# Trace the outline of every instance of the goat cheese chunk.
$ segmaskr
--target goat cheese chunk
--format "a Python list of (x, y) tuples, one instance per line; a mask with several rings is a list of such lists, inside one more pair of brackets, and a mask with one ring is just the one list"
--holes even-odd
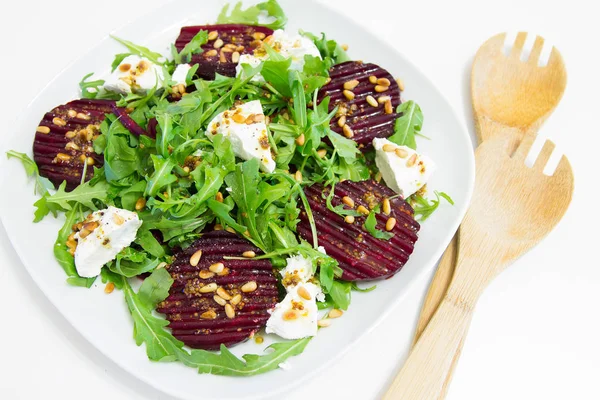
[(117, 254), (130, 245), (135, 239), (142, 222), (136, 213), (110, 206), (106, 209), (94, 212), (87, 217), (83, 224), (83, 228), (73, 236), (77, 241), (75, 253), (75, 264), (78, 274), (83, 277), (94, 277), (99, 275), (103, 266), (116, 258)]
[(219, 114), (208, 125), (206, 135), (212, 141), (216, 135), (221, 134), (231, 142), (233, 150), (236, 156), (245, 160), (257, 159), (260, 163), (260, 168), (264, 171), (270, 173), (275, 170), (276, 165), (272, 155), (267, 133), (267, 128), (265, 122), (265, 118), (260, 100), (254, 100), (231, 108)]
[(186, 81), (187, 75), (191, 68), (192, 67), (188, 64), (179, 64), (176, 68), (172, 75), (171, 79), (176, 83), (174, 84), (181, 84), (186, 85)]
[(277, 304), (275, 308), (271, 311), (271, 315), (266, 325), (266, 333), (273, 333), (285, 339), (298, 339), (316, 335), (318, 328), (317, 322), (318, 318), (317, 296), (322, 294), (320, 287), (312, 283), (300, 283), (288, 289), (288, 292), (283, 301)]
[(414, 150), (406, 146), (399, 146), (392, 142), (386, 139), (374, 138), (373, 145), (376, 151), (376, 156), (375, 161), (383, 179), (388, 186), (397, 193), (406, 198), (415, 193), (425, 185), (437, 167), (434, 162), (427, 156), (421, 155)]
[[(281, 55), (286, 59), (291, 58), (291, 63), (290, 70), (302, 71), (305, 63), (304, 55), (310, 55), (316, 57), (321, 58), (320, 52), (313, 41), (299, 34), (291, 35), (280, 29), (275, 31), (272, 35), (264, 39), (264, 42), (268, 44), (273, 50)], [(260, 46), (254, 50), (254, 54), (245, 54), (241, 56), (236, 71), (238, 76), (243, 73), (242, 64), (248, 64), (255, 68), (262, 62), (269, 58), (269, 57), (264, 47)], [(264, 80), (261, 75), (257, 75), (252, 80), (260, 81)]]
[(146, 58), (140, 57), (136, 55), (131, 55), (124, 58), (119, 65), (105, 81), (104, 86), (105, 90), (122, 94), (139, 93), (144, 93), (156, 87), (163, 87), (164, 83), (164, 74), (161, 66), (153, 63)]
[(312, 262), (308, 259), (299, 254), (298, 255), (286, 258), (286, 267), (279, 271), (282, 276), (282, 284), (287, 290), (301, 283), (306, 283), (313, 277), (313, 271)]

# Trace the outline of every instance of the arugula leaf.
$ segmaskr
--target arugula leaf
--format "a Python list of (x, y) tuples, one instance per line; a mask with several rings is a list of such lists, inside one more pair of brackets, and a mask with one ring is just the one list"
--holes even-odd
[(141, 246), (144, 250), (150, 254), (155, 257), (160, 258), (165, 256), (165, 250), (154, 236), (149, 230), (143, 230), (139, 229), (137, 235), (136, 241), (134, 242)]
[(118, 254), (117, 255), (115, 260), (108, 263), (109, 269), (113, 272), (128, 278), (136, 276), (153, 270), (159, 263), (159, 259), (155, 258), (149, 258), (146, 252), (136, 250), (131, 247), (127, 247)]
[(189, 43), (186, 44), (182, 51), (178, 53), (174, 59), (175, 63), (178, 64), (188, 63), (190, 60), (192, 55), (200, 53), (204, 50), (200, 47), (208, 42), (208, 31), (204, 30), (200, 30), (192, 39)]
[(138, 292), (140, 302), (150, 308), (155, 308), (158, 303), (164, 300), (168, 297), (170, 288), (174, 281), (168, 271), (164, 267), (156, 270), (148, 277), (144, 280)]
[(72, 233), (72, 226), (77, 220), (80, 213), (79, 207), (76, 206), (66, 213), (66, 220), (59, 232), (53, 248), (54, 255), (59, 264), (68, 276), (67, 281), (70, 285), (90, 288), (96, 278), (83, 278), (78, 275), (75, 265), (74, 259), (66, 245), (68, 238)]
[(105, 81), (100, 79), (98, 80), (88, 82), (87, 79), (91, 77), (94, 73), (89, 73), (83, 77), (79, 84), (83, 98), (92, 99), (96, 98), (100, 92), (100, 88), (104, 85)]
[(356, 291), (366, 293), (370, 292), (376, 289), (377, 285), (374, 285), (367, 288), (360, 288), (356, 282), (352, 282), (352, 287), (350, 288), (354, 291)]
[(273, 57), (269, 57), (262, 65), (261, 76), (270, 84), (282, 95), (289, 98), (293, 96), (290, 86), (290, 82), (288, 78), (288, 72), (291, 65), (292, 59), (290, 58), (278, 60)]
[(63, 181), (55, 194), (46, 198), (46, 202), (49, 203), (54, 204), (62, 210), (64, 211), (71, 210), (75, 204), (80, 204), (88, 209), (96, 210), (97, 208), (93, 200), (97, 200), (104, 204), (107, 202), (107, 191), (109, 186), (107, 182), (103, 181), (98, 182), (96, 185), (92, 186), (90, 182), (86, 182), (78, 186), (73, 190), (69, 192), (66, 192), (66, 181)]
[(441, 198), (445, 199), (449, 204), (454, 205), (454, 202), (450, 196), (443, 192), (434, 191), (436, 199), (429, 200), (417, 194), (414, 194), (408, 198), (414, 210), (415, 217), (420, 216), (416, 219), (420, 222), (427, 220), (437, 209), (439, 207)]
[(339, 308), (343, 310), (347, 310), (349, 305), (351, 301), (351, 295), (352, 283), (338, 280), (334, 280), (331, 288), (328, 293), (332, 300), (337, 306)]
[(111, 72), (114, 72), (117, 67), (122, 63), (124, 59), (130, 55), (129, 53), (120, 53), (115, 55), (115, 58), (112, 64), (111, 65)]
[(379, 211), (380, 206), (378, 206), (371, 211), (365, 220), (364, 225), (365, 230), (374, 237), (378, 239), (386, 240), (390, 240), (394, 235), (393, 233), (380, 230), (376, 228), (377, 220), (376, 215)]
[(264, 26), (268, 27), (274, 30), (284, 28), (287, 22), (287, 18), (284, 12), (279, 5), (276, 0), (268, 0), (268, 1), (260, 3), (242, 10), (242, 1), (238, 2), (231, 10), (228, 15), (229, 3), (224, 6), (217, 19), (218, 24), (234, 23)]
[(395, 121), (394, 134), (387, 139), (399, 145), (403, 145), (416, 150), (416, 144), (415, 135), (421, 132), (423, 121), (423, 114), (418, 104), (411, 100), (401, 104), (396, 108), (396, 113), (401, 114)]
[(332, 200), (335, 194), (335, 184), (333, 184), (326, 198), (326, 205), (329, 210), (335, 213), (340, 216), (344, 217), (349, 215), (355, 217), (363, 215), (354, 209), (348, 209), (344, 208), (344, 204), (340, 204), (334, 207), (332, 203)]
[(152, 154), (151, 157), (154, 167), (154, 172), (151, 176), (147, 178), (147, 184), (145, 194), (145, 196), (154, 196), (164, 187), (173, 183), (177, 180), (177, 177), (171, 173), (176, 163), (170, 158), (165, 160), (163, 157)]
[(351, 59), (343, 48), (334, 40), (327, 40), (325, 33), (321, 33), (321, 37), (308, 32), (300, 31), (301, 34), (311, 39), (319, 50), (323, 59), (328, 67), (342, 63), (347, 61), (351, 61)]
[(20, 153), (12, 150), (6, 153), (8, 159), (13, 158), (19, 159), (25, 169), (27, 175), (34, 178), (36, 182), (35, 185), (35, 193), (39, 195), (43, 195), (47, 193), (49, 189), (53, 188), (53, 185), (47, 178), (40, 176), (38, 168), (36, 163), (24, 153)]
[(209, 199), (207, 203), (210, 210), (228, 226), (232, 227), (234, 229), (239, 233), (243, 234), (247, 230), (246, 226), (238, 224), (229, 214), (233, 207), (221, 202), (215, 201), (217, 200)]
[(110, 35), (113, 39), (125, 46), (132, 54), (147, 58), (147, 59), (156, 64), (160, 65), (165, 64), (166, 60), (161, 54), (152, 51), (145, 47), (138, 45), (126, 40), (118, 38), (118, 37)]

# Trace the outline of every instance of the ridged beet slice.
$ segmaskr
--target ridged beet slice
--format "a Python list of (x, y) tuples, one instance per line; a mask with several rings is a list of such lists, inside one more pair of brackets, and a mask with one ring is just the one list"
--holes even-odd
[[(389, 240), (376, 239), (363, 228), (366, 217), (355, 217), (354, 223), (347, 223), (344, 218), (329, 210), (323, 197), (329, 195), (330, 189), (316, 183), (305, 190), (315, 221), (319, 245), (324, 246), (327, 253), (338, 261), (343, 273), (342, 279), (351, 281), (368, 280), (392, 276), (402, 268), (413, 251), (420, 225), (413, 219), (414, 211), (400, 196), (390, 200), (390, 214), (386, 215), (382, 210), (376, 214), (377, 223), (376, 228), (383, 231), (389, 218), (395, 218), (397, 222), (391, 231), (395, 235)], [(343, 204), (343, 198), (347, 196), (354, 201), (354, 208), (361, 206), (371, 210), (383, 203), (384, 199), (392, 197), (396, 194), (387, 187), (372, 180), (359, 182), (345, 181), (336, 185), (332, 203), (334, 207)], [(312, 234), (306, 212), (302, 209), (297, 230), (300, 236), (312, 243)]]
[[(330, 96), (329, 112), (339, 105), (338, 114), (331, 120), (331, 129), (340, 134), (344, 135), (343, 125), (339, 124), (339, 119), (345, 117), (346, 123), (353, 133), (352, 139), (358, 143), (360, 148), (370, 148), (373, 138), (383, 138), (391, 136), (394, 131), (394, 123), (398, 115), (394, 112), (401, 101), (401, 92), (397, 83), (391, 74), (386, 70), (374, 64), (357, 61), (350, 61), (333, 66), (330, 70), (331, 81), (320, 89), (319, 96), (319, 103), (324, 97)], [(378, 102), (376, 107), (368, 103), (367, 96), (372, 96), (376, 101), (385, 96), (390, 98), (392, 113), (386, 113), (385, 103), (381, 104)], [(352, 89), (348, 89), (354, 94), (354, 98), (350, 100), (344, 95), (344, 83), (356, 80), (360, 83)], [(371, 77), (388, 80), (390, 84), (387, 90), (380, 92), (375, 90), (377, 84)]]
[(44, 115), (36, 130), (33, 146), (34, 160), (38, 166), (41, 175), (50, 179), (56, 186), (67, 180), (67, 190), (71, 190), (80, 183), (85, 159), (89, 162), (85, 180), (90, 180), (93, 175), (93, 166), (102, 166), (104, 158), (93, 151), (93, 140), (100, 134), (99, 127), (107, 114), (112, 113), (115, 102), (110, 100), (102, 100), (80, 99), (59, 106)]
[[(225, 231), (214, 231), (205, 234), (190, 247), (175, 254), (175, 261), (167, 268), (174, 280), (167, 299), (158, 305), (157, 311), (165, 314), (173, 335), (190, 347), (211, 350), (218, 349), (221, 343), (228, 346), (244, 341), (265, 325), (269, 317), (268, 311), (275, 306), (278, 301), (277, 281), (270, 261), (248, 258), (241, 260), (224, 260), (224, 256), (242, 257), (245, 252), (254, 252), (257, 256), (262, 252), (247, 240)], [(224, 263), (224, 270), (220, 273), (212, 273), (209, 268), (216, 263)], [(192, 265), (191, 258), (199, 251), (203, 252), (197, 265)], [(226, 306), (231, 306), (236, 315), (227, 315)], [(257, 288), (249, 291), (254, 282)]]
[[(125, 108), (121, 107), (117, 107), (116, 104), (113, 107), (113, 112), (126, 129), (136, 136), (144, 135), (149, 136), (149, 134), (130, 117)], [(155, 136), (150, 137), (156, 137)]]
[(265, 27), (233, 24), (224, 24), (220, 25), (213, 25), (193, 26), (183, 27), (175, 43), (175, 46), (179, 52), (186, 46), (199, 31), (204, 30), (208, 31), (209, 33), (216, 32), (219, 36), (209, 35), (210, 40), (202, 47), (204, 51), (202, 53), (193, 55), (190, 64), (199, 64), (197, 74), (201, 77), (207, 79), (214, 79), (216, 73), (226, 76), (233, 77), (236, 73), (236, 68), (238, 61), (234, 59), (234, 53), (237, 53), (236, 58), (243, 54), (253, 54), (254, 50), (261, 45), (261, 41), (266, 37), (272, 35), (273, 30)]

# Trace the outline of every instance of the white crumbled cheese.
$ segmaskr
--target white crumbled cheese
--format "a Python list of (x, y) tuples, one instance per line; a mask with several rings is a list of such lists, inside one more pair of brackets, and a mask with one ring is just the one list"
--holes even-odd
[(85, 220), (84, 225), (97, 223), (99, 225), (86, 236), (82, 238), (82, 231), (75, 234), (75, 239), (78, 241), (75, 252), (75, 264), (78, 274), (83, 277), (94, 277), (100, 274), (101, 269), (105, 264), (114, 259), (119, 252), (130, 245), (135, 240), (137, 232), (142, 224), (142, 222), (136, 213), (111, 206), (104, 210), (97, 211), (93, 213)]
[[(291, 35), (280, 29), (275, 31), (272, 35), (264, 40), (270, 46), (283, 57), (292, 59), (290, 69), (293, 70), (302, 71), (305, 63), (304, 56), (309, 55), (316, 57), (321, 58), (320, 52), (313, 41), (299, 34)], [(265, 60), (269, 58), (264, 49), (260, 47), (255, 50), (253, 55), (242, 55), (236, 69), (237, 75), (243, 74), (241, 64), (249, 64), (253, 67), (255, 67)], [(261, 76), (257, 75), (252, 80), (262, 80)]]
[[(312, 283), (301, 283), (293, 287), (289, 288), (284, 300), (277, 304), (275, 308), (271, 311), (271, 315), (266, 325), (266, 333), (273, 333), (285, 339), (298, 339), (311, 336), (315, 336), (318, 330), (317, 322), (318, 320), (318, 310), (316, 297), (321, 293), (321, 288)], [(309, 300), (299, 294), (298, 291), (309, 295)]]
[(416, 151), (406, 146), (399, 146), (386, 139), (374, 138), (373, 145), (376, 151), (376, 156), (375, 161), (383, 179), (389, 187), (406, 198), (416, 192), (426, 184), (435, 170), (435, 163), (427, 156), (418, 154)]
[(279, 272), (282, 276), (282, 285), (288, 289), (300, 283), (307, 283), (313, 274), (312, 262), (308, 259), (299, 254), (298, 255), (286, 258), (286, 267)]
[(190, 71), (191, 67), (189, 64), (179, 64), (176, 68), (172, 75), (171, 79), (177, 84), (186, 84), (186, 80), (188, 72)]
[(131, 55), (124, 58), (119, 65), (106, 80), (104, 86), (105, 90), (122, 94), (137, 93), (144, 93), (156, 87), (161, 88), (164, 84), (164, 76), (162, 67), (153, 63), (149, 60), (135, 55)]
[(223, 112), (216, 116), (208, 125), (206, 135), (211, 141), (216, 135), (221, 134), (230, 140), (234, 152), (236, 156), (245, 160), (255, 159), (259, 160), (261, 169), (266, 172), (270, 173), (275, 170), (276, 165), (271, 152), (262, 106), (259, 100), (254, 100), (234, 107)]

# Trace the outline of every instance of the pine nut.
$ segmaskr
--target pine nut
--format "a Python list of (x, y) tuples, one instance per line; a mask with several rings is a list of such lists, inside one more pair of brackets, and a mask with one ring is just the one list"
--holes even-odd
[(403, 81), (401, 80), (403, 79), (397, 78), (396, 81), (398, 85), (400, 91), (404, 91), (405, 90), (405, 86)]
[(374, 179), (378, 184), (381, 181), (382, 177), (381, 172), (377, 172)]
[(343, 88), (349, 90), (353, 90), (359, 83), (359, 81), (355, 79), (348, 81), (343, 84)]
[(146, 204), (146, 199), (142, 197), (141, 197), (136, 201), (135, 208), (138, 212), (139, 211), (145, 208)]
[(245, 123), (246, 118), (240, 114), (238, 113), (237, 113), (232, 116), (233, 121), (240, 124)]
[(233, 319), (235, 316), (235, 311), (232, 305), (230, 304), (226, 304), (225, 307), (225, 312), (227, 316), (229, 319)]
[(384, 104), (388, 101), (391, 101), (391, 97), (389, 96), (380, 96), (377, 100), (379, 104)]
[(253, 35), (252, 35), (255, 40), (261, 40), (265, 39), (266, 35), (265, 33), (261, 32), (254, 32)]
[(389, 88), (388, 86), (378, 85), (375, 86), (375, 91), (379, 93), (387, 91)]
[(224, 44), (224, 43), (222, 39), (218, 39), (216, 40), (215, 41), (213, 46), (216, 50), (217, 49), (221, 48)]
[(347, 44), (342, 44), (341, 46), (344, 51), (347, 51), (349, 49), (349, 45)]
[(298, 146), (303, 146), (305, 143), (305, 135), (302, 133), (301, 135), (297, 137), (295, 141)]
[(350, 138), (354, 137), (354, 133), (352, 129), (348, 126), (350, 125), (344, 125), (343, 130), (344, 135), (346, 138)]
[(353, 224), (355, 221), (355, 217), (351, 215), (347, 215), (345, 218), (345, 222), (351, 224)]
[(199, 273), (199, 277), (202, 279), (209, 279), (213, 277), (214, 277), (215, 274), (212, 272), (205, 270), (201, 270)]
[(219, 190), (215, 196), (215, 200), (218, 202), (222, 203), (224, 199), (223, 195)]
[(215, 311), (214, 310), (210, 310), (205, 312), (200, 315), (200, 318), (205, 319), (216, 319), (217, 315)]
[(166, 262), (162, 262), (158, 264), (156, 268), (157, 269), (165, 268), (168, 264)]
[(344, 204), (351, 208), (354, 208), (355, 204), (354, 200), (348, 196), (344, 196), (342, 199), (343, 204)]
[(79, 238), (81, 239), (85, 239), (92, 232), (86, 229), (82, 228), (79, 232)]
[(385, 78), (381, 78), (377, 79), (377, 84), (382, 86), (386, 86), (386, 87), (391, 85), (391, 83), (389, 79)]
[(395, 150), (395, 154), (399, 157), (402, 158), (406, 158), (408, 156), (408, 152), (404, 149), (398, 148)]
[(217, 31), (210, 31), (208, 35), (208, 40), (211, 41), (217, 39), (219, 35)]
[(221, 297), (226, 300), (231, 300), (232, 298), (232, 297), (223, 287), (219, 287), (216, 293)]
[(200, 294), (201, 293), (208, 293), (215, 292), (217, 289), (217, 284), (213, 282), (203, 286), (199, 289)]
[(396, 148), (396, 146), (392, 144), (388, 143), (387, 143), (383, 145), (382, 149), (386, 152), (394, 152)]
[(392, 114), (393, 112), (393, 107), (391, 101), (392, 100), (387, 100), (389, 101), (386, 101), (384, 106), (384, 110), (386, 114)]
[(246, 283), (241, 287), (242, 292), (246, 293), (255, 291), (257, 288), (257, 283), (254, 281), (250, 281)]
[(331, 78), (329, 77), (328, 76), (325, 82), (326, 85), (330, 83), (331, 82)]
[(240, 58), (240, 53), (237, 51), (236, 51), (232, 53), (232, 62), (234, 63), (238, 63)]
[(225, 230), (230, 233), (236, 233), (236, 231), (231, 227), (227, 227)]
[(81, 113), (77, 113), (76, 117), (79, 119), (88, 120), (92, 119), (91, 118), (88, 114)]
[(44, 134), (49, 134), (50, 132), (50, 128), (46, 126), (38, 126), (36, 130), (38, 132)]
[(367, 103), (373, 107), (378, 107), (378, 103), (376, 99), (373, 96), (369, 95), (368, 95), (366, 99)]
[(57, 158), (62, 161), (69, 161), (71, 158), (71, 156), (67, 154), (62, 153), (58, 153), (56, 157)]
[(327, 150), (325, 149), (321, 149), (317, 151), (317, 156), (318, 154), (319, 158), (323, 159), (327, 154)]
[(391, 204), (389, 199), (387, 198), (386, 197), (383, 201), (382, 207), (383, 211), (386, 215), (389, 215), (391, 212)]
[(220, 262), (219, 263), (215, 263), (211, 265), (210, 264), (209, 270), (214, 273), (218, 273), (222, 272), (224, 268), (224, 264)]
[(235, 306), (241, 302), (242, 298), (241, 294), (236, 294), (230, 301), (231, 304)]
[(214, 231), (222, 231), (223, 229), (222, 225), (220, 224), (215, 224), (213, 228)]
[(246, 118), (245, 123), (248, 125), (250, 125), (254, 123), (254, 116), (256, 115), (252, 114), (249, 114)]
[[(65, 137), (69, 139), (70, 139), (74, 138), (77, 134), (77, 133), (73, 131), (69, 131), (65, 133)], [(49, 129), (48, 132), (49, 134)]]
[(385, 227), (386, 231), (392, 231), (396, 224), (396, 219), (392, 217), (386, 221), (386, 223)]
[(355, 94), (352, 91), (348, 90), (343, 90), (343, 95), (349, 100), (353, 100), (355, 98)]
[(218, 304), (221, 306), (225, 306), (227, 304), (226, 300), (217, 295), (215, 295), (214, 297), (213, 295), (213, 300)]
[(202, 255), (202, 250), (197, 250), (190, 258), (190, 265), (195, 267), (196, 266), (198, 265)]
[(295, 172), (294, 178), (297, 182), (301, 183), (303, 179), (302, 172), (299, 170)]
[(304, 287), (302, 286), (298, 288), (297, 292), (299, 296), (306, 300), (311, 300), (311, 296), (307, 289)]
[(343, 115), (338, 119), (337, 123), (339, 127), (343, 128), (346, 124), (346, 117), (347, 116)]
[(253, 251), (246, 251), (242, 253), (243, 257), (248, 258), (254, 258), (256, 255), (257, 254)]
[(95, 164), (95, 160), (91, 157), (87, 157), (86, 162), (89, 166), (93, 166)]
[(60, 126), (65, 126), (67, 124), (65, 120), (59, 117), (54, 117), (52, 121), (53, 123), (54, 124)]
[(218, 54), (217, 50), (212, 49), (210, 50), (209, 50), (205, 53), (207, 57), (213, 57), (217, 55)]
[(219, 55), (219, 62), (223, 63), (227, 62), (227, 61), (224, 50), (221, 50), (220, 54)]
[(331, 324), (331, 320), (327, 319), (322, 319), (317, 322), (317, 325), (320, 327), (329, 327)]
[(76, 117), (77, 113), (76, 111), (71, 109), (72, 110), (68, 110), (67, 115), (71, 118), (72, 118)]
[(110, 283), (107, 283), (104, 289), (104, 292), (107, 294), (113, 293), (115, 286), (113, 282), (108, 282)]
[(264, 338), (260, 336), (255, 336), (255, 338), (254, 339), (256, 344), (262, 344), (264, 342)]
[(80, 147), (76, 144), (74, 142), (70, 142), (66, 144), (65, 147), (66, 150), (80, 150)]
[(417, 154), (415, 153), (409, 158), (406, 164), (407, 167), (411, 167), (414, 166), (417, 160)]
[(362, 205), (359, 205), (357, 209), (358, 212), (364, 215), (368, 215), (370, 212), (367, 208)]
[(255, 114), (253, 120), (257, 123), (264, 122), (266, 119), (266, 117), (262, 114)]
[(377, 84), (377, 77), (375, 76), (369, 76), (369, 82), (372, 84)]
[(96, 221), (93, 221), (83, 224), (83, 229), (85, 229), (91, 232), (98, 228), (100, 224)]
[(338, 318), (342, 316), (343, 315), (343, 311), (339, 309), (333, 309), (328, 313), (329, 318)]
[(79, 157), (79, 161), (82, 163), (86, 163), (87, 158), (85, 154), (81, 154)]
[(113, 214), (112, 218), (116, 225), (122, 225), (125, 221), (125, 220), (122, 216), (115, 213), (116, 214)]
[(297, 318), (297, 311), (292, 309), (285, 312), (284, 313), (282, 317), (283, 320), (285, 321), (289, 321), (296, 320)]

